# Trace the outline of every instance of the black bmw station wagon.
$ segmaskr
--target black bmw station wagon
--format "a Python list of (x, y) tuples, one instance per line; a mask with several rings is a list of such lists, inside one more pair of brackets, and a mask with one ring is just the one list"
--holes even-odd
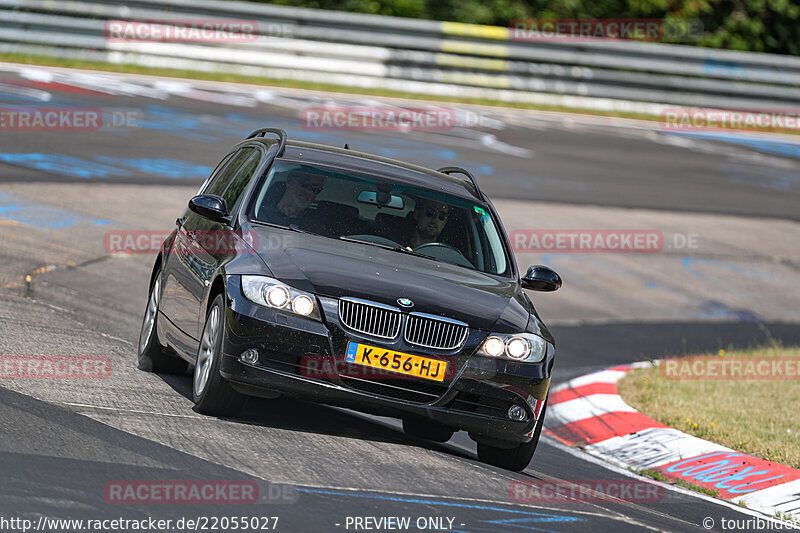
[(453, 166), (434, 170), (344, 148), (290, 141), (283, 130), (264, 128), (253, 133), (226, 156), (190, 203), (155, 261), (139, 343), (139, 369), (179, 374), (194, 363), (193, 398), (199, 412), (216, 415), (236, 415), (249, 395), (270, 398), (284, 395), (401, 419), (406, 434), (444, 443), (458, 430), (469, 431), (481, 461), (516, 471), (528, 466), (540, 436), (555, 355), (554, 341), (524, 290), (553, 291), (561, 286), (560, 276), (545, 266), (533, 266), (521, 278), (505, 231), (491, 202), (468, 171)]

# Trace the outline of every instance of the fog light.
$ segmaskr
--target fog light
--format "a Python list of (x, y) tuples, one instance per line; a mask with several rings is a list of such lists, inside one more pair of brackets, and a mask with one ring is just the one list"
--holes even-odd
[(257, 349), (248, 349), (240, 355), (240, 361), (249, 364), (257, 364), (259, 356)]
[(527, 414), (525, 410), (522, 406), (514, 405), (508, 409), (508, 418), (515, 421), (525, 421), (527, 418)]

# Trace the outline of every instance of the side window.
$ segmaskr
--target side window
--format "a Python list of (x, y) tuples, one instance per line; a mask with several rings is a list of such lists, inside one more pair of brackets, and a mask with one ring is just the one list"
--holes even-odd
[(234, 154), (227, 166), (215, 177), (214, 177), (204, 193), (213, 195), (222, 196), (226, 190), (241, 166), (252, 154), (256, 150), (253, 148), (243, 148)]
[(225, 201), (229, 212), (233, 213), (238, 206), (240, 200), (244, 192), (251, 180), (258, 165), (261, 160), (261, 155), (259, 151), (255, 149), (250, 149), (252, 153), (236, 173), (231, 181), (229, 186), (222, 196)]
[(230, 161), (234, 154), (235, 153), (228, 153), (216, 167), (212, 173), (205, 181), (200, 188), (197, 194), (206, 194), (210, 184), (216, 180), (220, 173), (224, 170), (226, 166)]

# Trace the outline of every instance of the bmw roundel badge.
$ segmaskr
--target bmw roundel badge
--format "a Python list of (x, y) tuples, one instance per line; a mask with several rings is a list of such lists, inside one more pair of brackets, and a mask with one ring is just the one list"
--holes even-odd
[(407, 298), (398, 298), (397, 302), (399, 302), (397, 303), (403, 307), (408, 308), (410, 308), (414, 306), (414, 305), (413, 301)]

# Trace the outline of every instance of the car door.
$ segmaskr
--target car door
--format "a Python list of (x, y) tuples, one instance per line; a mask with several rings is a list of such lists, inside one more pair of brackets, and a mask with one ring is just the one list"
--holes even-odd
[[(198, 261), (196, 257), (198, 250), (192, 246), (192, 241), (186, 229), (186, 221), (194, 225), (197, 218), (202, 218), (187, 208), (181, 217), (176, 220), (175, 239), (170, 254), (163, 258), (163, 293), (161, 301), (161, 312), (182, 332), (196, 341), (198, 337), (197, 328), (197, 306), (191, 303), (196, 297), (193, 293), (196, 289), (196, 276), (192, 274), (192, 269), (197, 270)], [(212, 194), (212, 190), (224, 189), (233, 178), (236, 172), (252, 153), (252, 151), (237, 150), (227, 155), (217, 167), (197, 194)], [(193, 352), (191, 347), (181, 347)]]
[[(172, 320), (179, 329), (195, 340), (199, 340), (206, 313), (199, 306), (222, 258), (231, 251), (232, 229), (221, 223), (210, 220), (188, 209), (178, 223), (174, 248), (176, 253), (170, 254), (167, 281), (167, 287), (174, 287), (176, 297), (171, 299), (171, 308), (166, 311), (176, 317)], [(237, 202), (253, 175), (262, 157), (260, 150), (254, 147), (244, 147), (237, 151), (219, 175), (210, 180), (207, 186), (201, 193), (220, 196), (225, 200), (228, 211), (232, 214)]]
[[(179, 263), (182, 255), (188, 252), (189, 241), (181, 228), (184, 221), (190, 212), (187, 208), (183, 215), (176, 220), (175, 239), (170, 252), (162, 258), (162, 292), (160, 304), (160, 312), (174, 325), (182, 324), (179, 328), (188, 338), (187, 325), (193, 318), (182, 314), (187, 307), (180, 302), (188, 297), (181, 279), (184, 268), (179, 268)], [(223, 172), (230, 167), (232, 160), (238, 151), (234, 150), (224, 157), (196, 194), (202, 194), (209, 188), (210, 184), (218, 180)], [(170, 338), (170, 342), (178, 344), (181, 351), (194, 351), (191, 346), (187, 346), (184, 339)]]

